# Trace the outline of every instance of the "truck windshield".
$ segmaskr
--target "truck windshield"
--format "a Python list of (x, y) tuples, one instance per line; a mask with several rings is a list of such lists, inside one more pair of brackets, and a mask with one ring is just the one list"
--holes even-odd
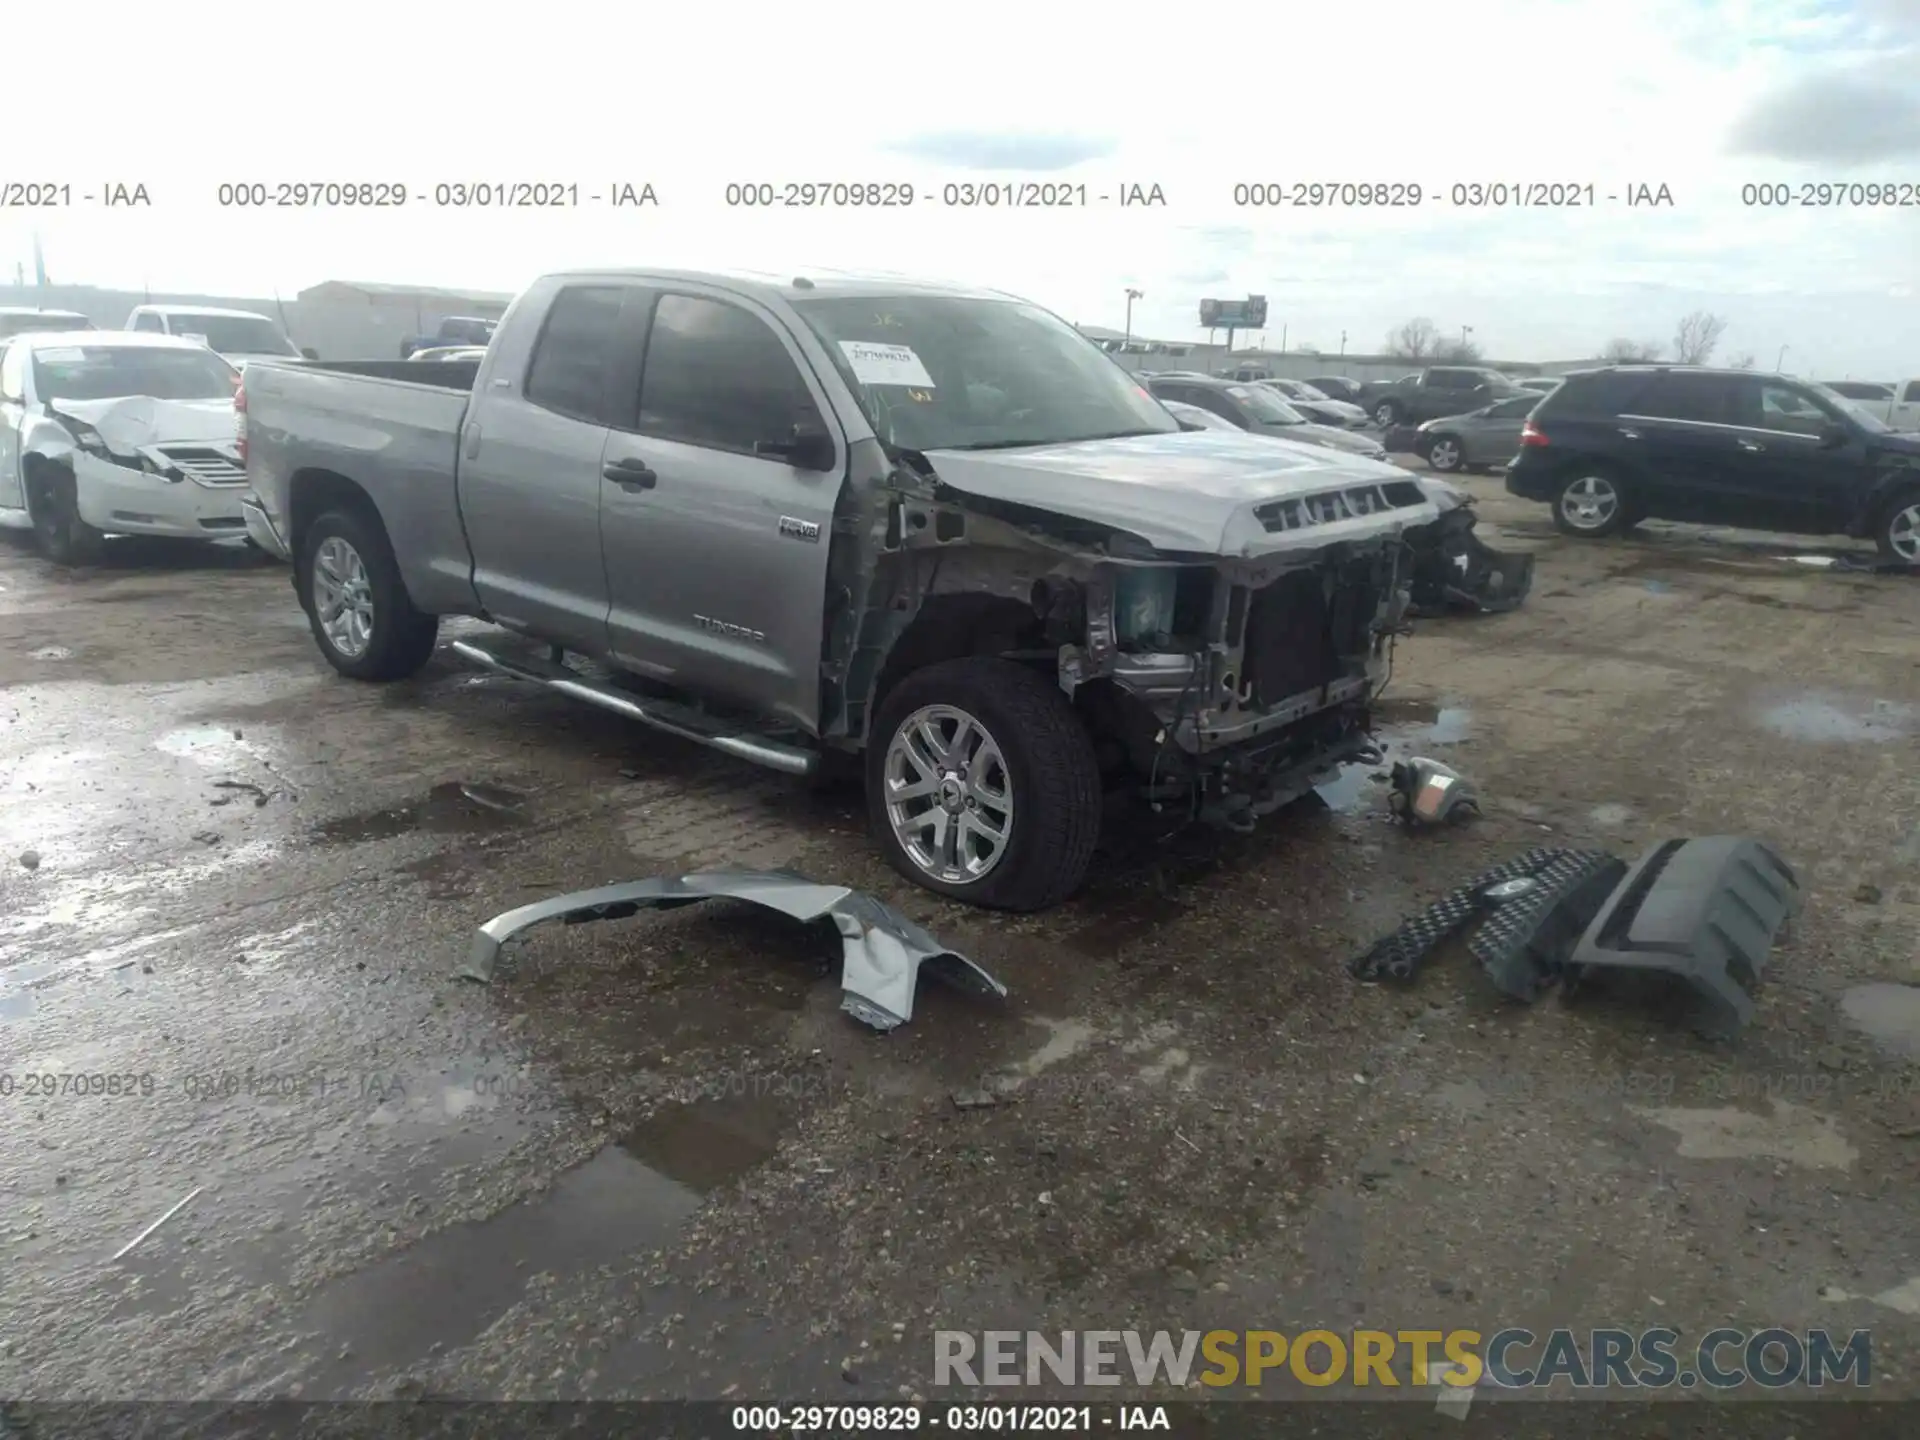
[(260, 316), (237, 317), (173, 311), (169, 316), (169, 328), (174, 335), (204, 337), (207, 346), (217, 353), (251, 355), (280, 355), (297, 358), (300, 354), (272, 321)]
[(893, 297), (830, 297), (794, 301), (796, 309), (821, 341), (855, 394), (877, 435), (890, 445), (917, 450), (1013, 448), (1180, 431), (1177, 422), (1094, 343), (1044, 310), (1017, 301), (937, 296)]
[(153, 347), (78, 346), (40, 349), (34, 356), (35, 395), (43, 403), (64, 400), (96, 400), (139, 396), (167, 400), (232, 400), (238, 372), (213, 352)]

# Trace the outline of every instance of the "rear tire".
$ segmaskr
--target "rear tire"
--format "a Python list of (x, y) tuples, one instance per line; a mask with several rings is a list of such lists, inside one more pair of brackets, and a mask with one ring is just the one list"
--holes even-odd
[(343, 676), (366, 681), (390, 681), (414, 676), (434, 653), (439, 617), (418, 611), (407, 594), (389, 541), (379, 521), (355, 509), (326, 511), (309, 526), (301, 542), (297, 573), (300, 599), (323, 657)]
[(54, 563), (66, 566), (91, 565), (100, 559), (104, 546), (104, 534), (81, 519), (78, 511), (75, 477), (66, 467), (37, 465), (28, 475), (29, 502), (35, 539), (43, 555)]
[(1604, 538), (1616, 534), (1630, 523), (1628, 517), (1634, 514), (1634, 505), (1622, 481), (1611, 471), (1581, 466), (1571, 471), (1552, 502), (1554, 525), (1564, 533), (1585, 539)]
[(1908, 568), (1920, 568), (1920, 486), (1907, 486), (1895, 492), (1883, 508), (1874, 529), (1876, 545), (1883, 559)]
[[(969, 657), (936, 664), (906, 676), (887, 696), (873, 725), (866, 756), (867, 797), (874, 836), (894, 867), (912, 882), (943, 896), (986, 908), (1032, 913), (1057, 905), (1079, 889), (1089, 871), (1103, 813), (1103, 793), (1091, 738), (1059, 687), (1035, 671), (999, 658)], [(988, 856), (988, 836), (997, 824), (1000, 839)]]
[(1375, 425), (1383, 429), (1388, 429), (1400, 423), (1403, 411), (1395, 401), (1383, 401), (1376, 406), (1372, 412)]

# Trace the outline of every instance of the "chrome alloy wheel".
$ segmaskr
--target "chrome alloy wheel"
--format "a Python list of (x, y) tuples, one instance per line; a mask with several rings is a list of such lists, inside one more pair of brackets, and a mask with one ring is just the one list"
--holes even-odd
[(1462, 460), (1461, 448), (1458, 442), (1450, 438), (1442, 438), (1432, 443), (1428, 455), (1428, 464), (1436, 471), (1448, 472), (1459, 468)]
[(363, 655), (370, 644), (374, 620), (374, 609), (366, 567), (355, 548), (345, 539), (337, 535), (326, 537), (315, 553), (312, 577), (312, 604), (328, 642), (344, 659), (353, 660)]
[(1559, 504), (1562, 515), (1568, 525), (1577, 530), (1597, 530), (1608, 524), (1619, 509), (1620, 501), (1619, 493), (1611, 481), (1603, 476), (1589, 475), (1570, 483), (1562, 493)]
[(1920, 564), (1920, 503), (1907, 506), (1890, 517), (1887, 526), (1887, 543), (1895, 555), (1904, 563), (1910, 565)]
[(883, 767), (886, 812), (894, 837), (918, 870), (943, 884), (958, 885), (979, 881), (992, 871), (1004, 857), (1013, 832), (1014, 810), (1010, 773), (996, 740), (975, 718), (955, 706), (929, 705), (907, 715), (890, 740)]

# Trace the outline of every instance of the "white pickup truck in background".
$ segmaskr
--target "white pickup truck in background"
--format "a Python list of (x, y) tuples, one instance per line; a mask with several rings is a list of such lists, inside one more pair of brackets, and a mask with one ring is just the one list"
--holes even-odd
[(1857, 381), (1853, 380), (1825, 382), (1826, 388), (1852, 401), (1897, 431), (1920, 431), (1920, 378), (1891, 383)]

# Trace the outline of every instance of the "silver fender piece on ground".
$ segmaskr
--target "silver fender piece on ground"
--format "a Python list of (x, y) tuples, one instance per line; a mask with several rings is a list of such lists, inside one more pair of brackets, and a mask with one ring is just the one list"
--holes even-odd
[(964, 990), (1005, 998), (1007, 987), (969, 960), (950, 950), (918, 925), (870, 896), (846, 887), (822, 884), (788, 871), (725, 870), (626, 882), (549, 898), (500, 914), (477, 929), (461, 978), (490, 983), (502, 946), (529, 928), (556, 920), (569, 924), (630, 917), (644, 909), (669, 909), (713, 899), (737, 899), (763, 905), (804, 923), (831, 917), (843, 943), (842, 1010), (875, 1029), (890, 1030), (910, 1019), (920, 967), (933, 961), (933, 972)]

